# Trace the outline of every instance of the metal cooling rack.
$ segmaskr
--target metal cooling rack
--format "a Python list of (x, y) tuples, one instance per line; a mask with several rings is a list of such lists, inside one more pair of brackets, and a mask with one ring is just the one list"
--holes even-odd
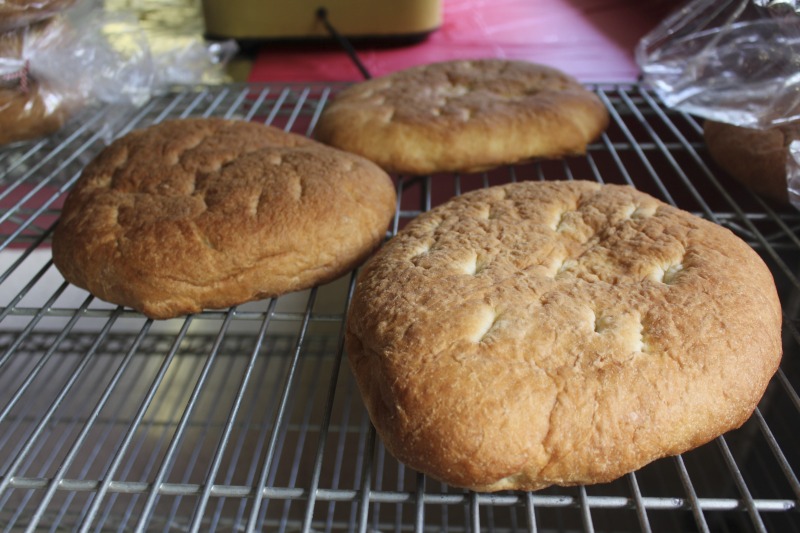
[(498, 169), (489, 173), (396, 178), (399, 208), (390, 230), (394, 233), (418, 213), (467, 190), (517, 180), (542, 179), (586, 179), (632, 185), (731, 229), (762, 254), (774, 274), (784, 305), (785, 359), (757, 411), (743, 427), (683, 456), (660, 460), (611, 484), (520, 493), (478, 494), (448, 487), (404, 467), (387, 454), (371, 428), (342, 352), (342, 322), (354, 282), (353, 275), (309, 291), (180, 319), (153, 322), (130, 310), (108, 305), (65, 283), (50, 262), (49, 240), (64, 195), (85, 165), (111, 137), (169, 118), (214, 115), (259, 121), (309, 135), (323, 107), (340, 86), (320, 85), (253, 86), (238, 85), (170, 94), (131, 112), (92, 111), (52, 139), (0, 149), (0, 528), (4, 531), (351, 531), (800, 531), (800, 437), (799, 306), (800, 215), (765, 203), (731, 181), (708, 160), (697, 119), (665, 109), (651, 93), (636, 85), (593, 87), (610, 109), (613, 123), (585, 156)]

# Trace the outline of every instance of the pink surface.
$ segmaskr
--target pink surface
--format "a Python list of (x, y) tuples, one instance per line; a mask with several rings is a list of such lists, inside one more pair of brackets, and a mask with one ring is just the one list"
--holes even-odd
[[(357, 53), (373, 77), (419, 64), (452, 59), (493, 57), (528, 60), (556, 67), (586, 82), (622, 82), (635, 80), (639, 71), (633, 57), (633, 49), (638, 40), (663, 18), (673, 3), (661, 0), (643, 2), (613, 0), (444, 0), (443, 26), (423, 42), (415, 45), (393, 48), (360, 48)], [(335, 47), (317, 46), (264, 45), (257, 55), (248, 80), (253, 82), (264, 81), (350, 81), (363, 78), (347, 54)]]

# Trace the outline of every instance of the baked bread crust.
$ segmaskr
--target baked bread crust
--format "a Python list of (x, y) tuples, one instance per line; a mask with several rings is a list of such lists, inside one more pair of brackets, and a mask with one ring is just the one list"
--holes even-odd
[(781, 309), (771, 274), (758, 255), (731, 232), (628, 187), (584, 182), (522, 182), (468, 193), (417, 217), (362, 267), (347, 319), (346, 346), (351, 367), (372, 420), (388, 451), (408, 465), (449, 484), (481, 491), (513, 489), (534, 490), (550, 486), (607, 482), (661, 457), (681, 453), (741, 425), (751, 414), (781, 359)]
[(782, 204), (789, 204), (786, 167), (789, 155), (788, 145), (800, 136), (800, 132), (798, 126), (785, 126), (766, 129), (747, 128), (714, 121), (704, 121), (704, 138), (710, 154), (715, 162), (732, 177), (758, 194)]
[(363, 261), (382, 240), (395, 208), (395, 193), (390, 177), (368, 160), (324, 146), (304, 137), (259, 124), (211, 118), (168, 121), (117, 139), (89, 164), (67, 198), (53, 238), (53, 261), (67, 280), (105, 300), (134, 308), (153, 318), (168, 318), (211, 308), (219, 308), (306, 288), (337, 278)]
[(316, 138), (331, 145), (365, 156), (389, 171), (413, 174), (426, 174), (449, 171), (476, 171), (539, 157), (550, 158), (585, 152), (586, 145), (600, 134), (608, 125), (608, 112), (596, 95), (562, 72), (545, 66), (525, 62), (494, 59), (452, 61), (415, 67), (354, 85), (340, 92), (322, 114), (315, 132)]

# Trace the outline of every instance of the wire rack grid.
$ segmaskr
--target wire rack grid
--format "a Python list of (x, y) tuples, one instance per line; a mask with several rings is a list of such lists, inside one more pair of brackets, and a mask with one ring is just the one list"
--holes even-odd
[(612, 125), (584, 156), (506, 167), (475, 175), (394, 176), (399, 203), (388, 237), (421, 212), (467, 190), (520, 180), (583, 179), (631, 185), (731, 229), (759, 252), (773, 272), (784, 307), (784, 360), (757, 410), (743, 427), (681, 456), (659, 460), (610, 484), (483, 495), (449, 487), (403, 466), (386, 453), (369, 422), (348, 367), (342, 341), (342, 323), (355, 282), (355, 273), (320, 287), (267, 300), (166, 321), (151, 321), (132, 310), (107, 304), (66, 283), (51, 263), (49, 240), (65, 195), (87, 162), (113, 137), (172, 117), (221, 116), (262, 122), (310, 136), (322, 109), (341, 86), (325, 84), (208, 86), (158, 97), (139, 109), (124, 112), (94, 111), (50, 139), (0, 149), (0, 528), (4, 531), (472, 531), (800, 531), (798, 466), (800, 462), (800, 375), (798, 365), (799, 213), (761, 201), (726, 176), (707, 159), (699, 120), (664, 107), (652, 93), (637, 84), (592, 86), (610, 110)]

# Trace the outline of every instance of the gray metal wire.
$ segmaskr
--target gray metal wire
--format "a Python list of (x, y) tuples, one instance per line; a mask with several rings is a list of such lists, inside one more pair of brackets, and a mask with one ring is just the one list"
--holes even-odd
[[(469, 189), (528, 179), (584, 179), (632, 185), (734, 230), (763, 255), (773, 269), (785, 307), (786, 358), (760, 408), (745, 427), (687, 455), (659, 461), (614, 483), (591, 487), (553, 488), (533, 493), (480, 494), (453, 489), (406, 468), (388, 455), (370, 425), (344, 358), (343, 327), (356, 273), (336, 283), (298, 294), (170, 321), (153, 322), (130, 310), (107, 305), (64, 283), (49, 260), (49, 238), (63, 197), (89, 159), (99, 152), (108, 137), (102, 109), (52, 139), (0, 150), (0, 405), (0, 522), (8, 531), (49, 529), (173, 531), (504, 531), (605, 530), (800, 530), (799, 437), (792, 435), (800, 413), (800, 370), (797, 365), (800, 286), (796, 272), (800, 258), (800, 216), (744, 194), (706, 158), (698, 120), (666, 109), (649, 91), (636, 85), (606, 85), (594, 88), (611, 113), (612, 125), (584, 156), (463, 175), (396, 176), (398, 204), (390, 235), (419, 213)], [(311, 136), (321, 112), (340, 86), (332, 83), (207, 87), (156, 98), (119, 121), (113, 135), (172, 118), (214, 116), (258, 121)]]

